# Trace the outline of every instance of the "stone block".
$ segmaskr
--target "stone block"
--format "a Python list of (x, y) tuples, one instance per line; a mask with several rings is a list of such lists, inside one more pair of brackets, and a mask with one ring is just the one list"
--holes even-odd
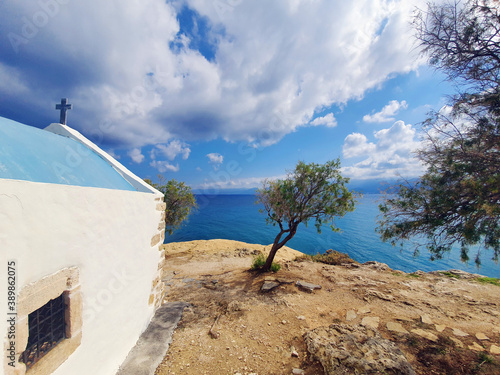
[(156, 235), (152, 237), (151, 242), (151, 247), (153, 247), (157, 245), (161, 242), (161, 236), (159, 233), (157, 234)]
[(159, 211), (165, 211), (166, 207), (166, 203), (157, 203), (156, 206), (156, 210)]

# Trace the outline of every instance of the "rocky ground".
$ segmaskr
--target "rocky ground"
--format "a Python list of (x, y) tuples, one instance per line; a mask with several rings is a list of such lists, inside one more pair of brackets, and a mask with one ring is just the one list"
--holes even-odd
[[(415, 374), (500, 374), (500, 287), (477, 282), (472, 275), (460, 272), (408, 274), (393, 270), (381, 263), (330, 265), (320, 263), (294, 260), (300, 253), (288, 248), (280, 249), (277, 258), (282, 270), (274, 274), (259, 274), (249, 270), (254, 256), (269, 247), (225, 240), (212, 240), (165, 244), (167, 263), (163, 279), (169, 289), (165, 301), (185, 301), (191, 304), (185, 311), (166, 356), (155, 375), (178, 374), (339, 374), (347, 373)], [(297, 281), (304, 282), (302, 287), (297, 286)], [(262, 291), (263, 284), (270, 290)]]

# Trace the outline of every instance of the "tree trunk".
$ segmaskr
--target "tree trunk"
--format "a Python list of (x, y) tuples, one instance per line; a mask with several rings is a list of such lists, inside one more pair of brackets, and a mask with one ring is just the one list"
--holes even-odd
[(278, 250), (282, 247), (295, 235), (296, 231), (296, 227), (295, 227), (291, 229), (291, 230), (288, 234), (283, 241), (279, 242), (280, 239), (284, 233), (287, 233), (284, 231), (280, 232), (276, 237), (274, 241), (273, 245), (268, 256), (265, 264), (262, 269), (263, 272), (267, 272), (270, 271), (274, 258)]

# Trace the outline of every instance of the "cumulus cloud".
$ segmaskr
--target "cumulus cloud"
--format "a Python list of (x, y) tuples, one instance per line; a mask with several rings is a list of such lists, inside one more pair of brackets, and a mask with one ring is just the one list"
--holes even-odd
[(163, 144), (156, 145), (155, 151), (164, 156), (169, 160), (174, 160), (177, 156), (181, 156), (183, 160), (188, 159), (191, 151), (187, 144), (178, 140), (174, 140), (165, 145)]
[(206, 155), (209, 160), (209, 163), (214, 165), (214, 167), (218, 167), (221, 163), (222, 164), (224, 159), (222, 155), (217, 153), (210, 153)]
[[(273, 144), (300, 126), (318, 125), (321, 120), (310, 121), (318, 110), (362, 97), (365, 91), (377, 87), (389, 77), (416, 69), (422, 62), (411, 51), (409, 18), (417, 0), (379, 0), (255, 1), (227, 2), (196, 0), (123, 0), (119, 3), (88, 0), (60, 4), (49, 12), (40, 7), (42, 2), (10, 2), (0, 13), (0, 32), (8, 37), (0, 39), (2, 72), (8, 72), (17, 89), (13, 91), (0, 84), (4, 109), (13, 106), (21, 100), (31, 104), (25, 109), (34, 117), (54, 117), (53, 102), (65, 94), (74, 105), (68, 124), (88, 135), (98, 131), (101, 140), (115, 147), (137, 148), (176, 139), (186, 141), (222, 138), (228, 141), (247, 141), (259, 145)], [(203, 20), (207, 30), (181, 31), (178, 14), (186, 7), (190, 8), (198, 21)], [(201, 32), (210, 54), (196, 43)], [(46, 22), (33, 23), (33, 18), (45, 11)], [(334, 126), (334, 117), (327, 115), (322, 125)], [(34, 25), (28, 30), (26, 20)]]
[(322, 117), (319, 117), (313, 120), (310, 124), (314, 126), (321, 126), (321, 125), (329, 127), (333, 127), (337, 126), (337, 122), (333, 114), (331, 113), (330, 113)]
[(138, 164), (142, 163), (144, 161), (145, 157), (141, 152), (142, 151), (138, 148), (134, 148), (127, 153), (134, 162)]
[(160, 173), (164, 173), (168, 171), (172, 172), (176, 172), (180, 169), (178, 164), (174, 165), (169, 163), (170, 162), (164, 161), (152, 160), (150, 164), (153, 167), (157, 169)]
[(347, 136), (344, 142), (343, 150), (343, 154), (345, 158), (359, 157), (363, 159), (351, 166), (343, 168), (344, 173), (349, 177), (361, 179), (376, 178), (392, 178), (401, 176), (410, 178), (420, 176), (424, 170), (424, 168), (420, 161), (416, 159), (414, 153), (421, 145), (417, 138), (416, 132), (411, 124), (406, 124), (402, 121), (397, 121), (389, 128), (378, 131), (374, 133), (375, 142), (369, 142), (365, 135), (358, 133), (353, 133)]
[(395, 121), (394, 116), (402, 109), (407, 109), (408, 107), (407, 102), (404, 100), (400, 102), (396, 100), (392, 100), (379, 112), (370, 115), (366, 115), (362, 118), (364, 122), (373, 123), (381, 123)]

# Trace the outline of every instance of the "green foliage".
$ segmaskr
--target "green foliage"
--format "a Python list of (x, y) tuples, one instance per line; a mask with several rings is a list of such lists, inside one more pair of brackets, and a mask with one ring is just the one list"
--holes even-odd
[[(379, 207), (382, 214), (378, 230), (382, 239), (395, 245), (410, 240), (415, 241), (414, 254), (418, 254), (421, 247), (425, 246), (431, 254), (431, 260), (439, 259), (456, 244), (461, 245), (461, 261), (468, 262), (470, 246), (481, 244), (483, 248), (493, 250), (493, 259), (497, 262), (500, 251), (500, 41), (497, 37), (500, 29), (500, 12), (490, 0), (468, 0), (459, 6), (455, 3), (429, 4), (427, 11), (418, 13), (415, 22), (418, 38), (431, 63), (457, 85), (457, 89), (464, 90), (451, 98), (450, 106), (432, 114), (423, 124), (428, 139), (417, 156), (427, 167), (427, 171), (416, 183), (404, 182), (394, 188)], [(479, 250), (474, 259), (478, 267), (482, 261)]]
[(460, 276), (454, 274), (446, 271), (441, 272), (439, 273), (447, 277), (456, 279), (460, 279)]
[(281, 269), (281, 265), (277, 263), (272, 262), (271, 268), (270, 270), (275, 273), (277, 272)]
[(305, 260), (327, 264), (332, 265), (340, 265), (348, 263), (355, 263), (357, 262), (348, 256), (350, 255), (335, 251), (329, 251), (323, 254), (318, 253), (315, 255), (309, 255), (305, 254), (296, 260), (300, 261)]
[[(259, 256), (254, 257), (251, 269), (255, 271), (262, 270), (266, 263), (266, 257), (262, 254), (257, 255)], [(277, 272), (281, 269), (281, 265), (273, 262), (270, 269), (273, 272)]]
[(183, 182), (179, 182), (174, 179), (167, 181), (166, 182), (164, 176), (158, 175), (159, 183), (152, 183), (151, 180), (145, 179), (144, 181), (148, 183), (164, 194), (164, 202), (166, 203), (165, 216), (166, 232), (170, 235), (181, 226), (181, 224), (187, 220), (189, 215), (197, 208), (196, 200), (192, 192), (192, 189)]
[(477, 281), (484, 284), (490, 284), (495, 285), (500, 287), (500, 280), (499, 278), (483, 277), (482, 277), (474, 279)]
[(253, 262), (251, 268), (253, 270), (260, 270), (264, 266), (266, 261), (266, 257), (262, 254), (257, 255), (259, 256), (254, 257)]
[(314, 221), (317, 232), (321, 233), (322, 225), (329, 223), (332, 231), (339, 231), (334, 224), (334, 219), (354, 210), (355, 201), (354, 195), (346, 186), (349, 180), (340, 174), (340, 160), (335, 160), (322, 164), (298, 162), (294, 170), (287, 174), (287, 178), (270, 181), (266, 180), (257, 193), (257, 203), (263, 203), (264, 209), (260, 211), (267, 213), (266, 223), (274, 226), (278, 226), (280, 230), (274, 241), (273, 245), (263, 270), (269, 270), (275, 255), (278, 250), (294, 236), (300, 223), (307, 225), (310, 221)]

